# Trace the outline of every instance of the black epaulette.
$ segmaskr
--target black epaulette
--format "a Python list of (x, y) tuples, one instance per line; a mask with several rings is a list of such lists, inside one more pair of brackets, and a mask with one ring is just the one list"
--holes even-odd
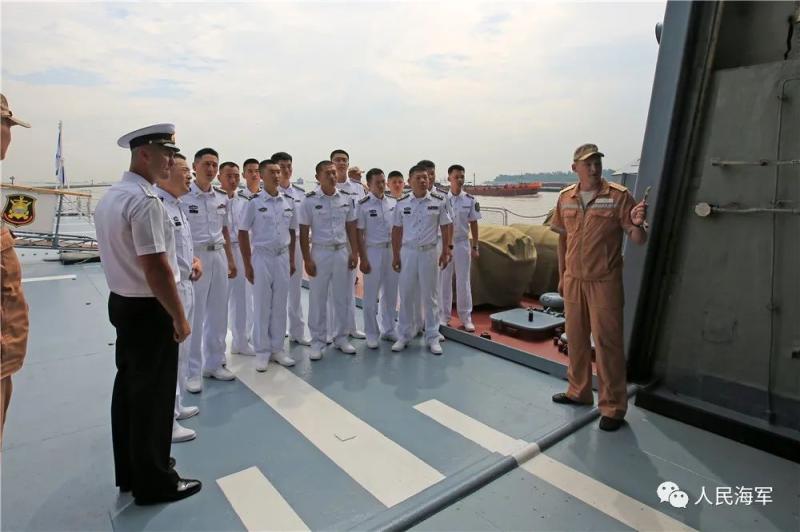
[(444, 199), (443, 196), (440, 195), (434, 192), (431, 192), (430, 195), (435, 198), (439, 200), (443, 200)]
[(344, 194), (349, 196), (352, 195), (351, 193), (346, 191), (342, 189), (338, 189), (340, 193)]
[(409, 198), (410, 194), (408, 193), (405, 194), (396, 201), (401, 201), (406, 199)]
[(362, 204), (369, 200), (369, 196), (366, 196), (364, 197), (357, 202), (360, 204)]
[(213, 186), (213, 190), (221, 194), (223, 194), (226, 196), (227, 196), (227, 192), (220, 188), (221, 187)]
[(249, 201), (252, 197), (253, 196), (249, 195), (242, 190), (239, 190), (238, 192), (238, 196), (243, 198)]
[(305, 194), (306, 197), (311, 197), (316, 195), (316, 192), (314, 191), (310, 191)]
[(466, 193), (465, 192), (465, 196), (471, 199), (474, 199), (474, 196), (470, 195), (472, 194)]
[(305, 192), (304, 188), (300, 187), (299, 185), (293, 184), (292, 183), (292, 187), (297, 189), (301, 191), (301, 192)]

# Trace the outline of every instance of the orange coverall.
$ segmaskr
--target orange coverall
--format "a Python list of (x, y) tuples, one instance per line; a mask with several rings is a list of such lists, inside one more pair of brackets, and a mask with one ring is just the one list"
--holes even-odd
[(553, 231), (566, 235), (566, 255), (562, 286), (565, 308), (569, 358), (567, 395), (573, 400), (589, 404), (593, 403), (591, 384), (591, 353), (590, 332), (595, 340), (597, 374), (599, 385), (599, 410), (603, 416), (622, 419), (627, 411), (626, 374), (623, 339), (623, 320), (622, 249), (623, 235), (633, 227), (629, 214), (636, 202), (624, 186), (602, 180), (600, 189), (584, 206), (581, 201), (579, 183), (565, 188), (559, 196), (551, 225)]

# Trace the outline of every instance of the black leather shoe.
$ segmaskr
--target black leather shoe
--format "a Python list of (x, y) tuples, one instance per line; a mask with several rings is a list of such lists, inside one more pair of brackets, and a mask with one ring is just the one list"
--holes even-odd
[(581, 405), (585, 404), (571, 398), (565, 393), (558, 393), (552, 396), (552, 402), (562, 404)]
[(606, 431), (615, 431), (624, 425), (625, 422), (624, 419), (618, 418), (614, 418), (602, 416), (599, 423), (599, 429)]
[(199, 480), (189, 479), (179, 479), (174, 492), (159, 496), (151, 497), (136, 497), (134, 502), (138, 505), (151, 505), (163, 503), (175, 502), (189, 497), (199, 492), (202, 488), (202, 484)]

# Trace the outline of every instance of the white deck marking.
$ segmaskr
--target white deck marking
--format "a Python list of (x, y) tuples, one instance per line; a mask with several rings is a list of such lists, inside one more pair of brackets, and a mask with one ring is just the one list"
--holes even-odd
[[(683, 530), (690, 531), (694, 529), (661, 512), (545, 455), (540, 454), (520, 465), (523, 469), (609, 516), (636, 530)], [(491, 451), (509, 455), (526, 444), (524, 441), (515, 439), (488, 426), (437, 400), (430, 400), (414, 406), (417, 410), (457, 433)]]
[(72, 274), (73, 275), (65, 275), (47, 276), (39, 277), (23, 278), (21, 283), (39, 282), (43, 281), (66, 280), (72, 280), (76, 279), (76, 275)]
[(248, 531), (274, 530), (279, 531), (306, 531), (310, 529), (256, 466), (221, 478), (216, 481), (236, 513)]
[(391, 507), (443, 479), (442, 474), (288, 370), (278, 365), (271, 365), (266, 373), (258, 373), (253, 369), (254, 362), (252, 357), (231, 356), (228, 366), (246, 386), (252, 390), (351, 477), (387, 507)]

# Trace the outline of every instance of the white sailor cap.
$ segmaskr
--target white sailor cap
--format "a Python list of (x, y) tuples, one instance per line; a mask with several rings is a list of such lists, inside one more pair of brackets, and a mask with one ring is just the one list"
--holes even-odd
[(175, 125), (168, 123), (162, 123), (153, 125), (133, 131), (119, 138), (117, 142), (120, 147), (125, 148), (133, 149), (140, 146), (150, 144), (159, 144), (176, 152), (181, 151), (175, 144)]

